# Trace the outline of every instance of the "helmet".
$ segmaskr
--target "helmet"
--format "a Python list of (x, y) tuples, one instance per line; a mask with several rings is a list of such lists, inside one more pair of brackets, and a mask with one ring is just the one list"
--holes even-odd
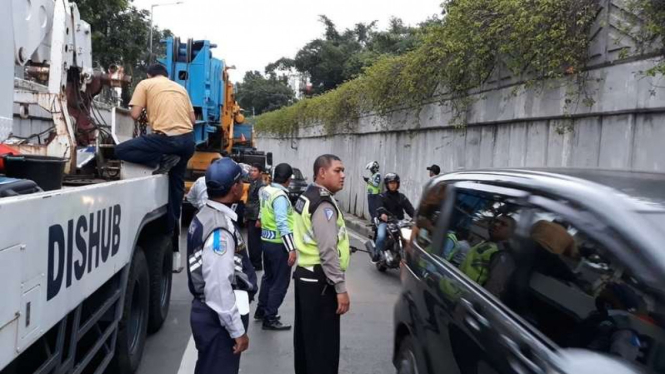
[(372, 171), (370, 172), (375, 172), (379, 170), (379, 163), (376, 161), (372, 161), (366, 165), (366, 169)]
[(244, 175), (244, 171), (236, 162), (229, 158), (222, 158), (211, 164), (206, 171), (205, 178), (208, 197), (222, 197), (228, 194), (232, 186), (240, 180)]
[(397, 182), (399, 188), (400, 182), (400, 178), (398, 174), (394, 173), (390, 172), (392, 173), (387, 173), (384, 178), (384, 184), (387, 186), (388, 183), (393, 182)]

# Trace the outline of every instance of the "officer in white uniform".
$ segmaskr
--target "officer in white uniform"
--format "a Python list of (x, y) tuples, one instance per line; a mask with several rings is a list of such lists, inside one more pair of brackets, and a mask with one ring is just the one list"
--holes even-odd
[(230, 206), (239, 201), (243, 192), (242, 180), (243, 171), (239, 165), (229, 158), (225, 158), (212, 163), (205, 174), (208, 199), (191, 223), (188, 234), (188, 272), (189, 288), (194, 298), (192, 303), (191, 322), (192, 331), (198, 353), (195, 374), (237, 374), (239, 369), (240, 353), (248, 349), (249, 341), (246, 333), (249, 309), (249, 293), (254, 293), (256, 289), (255, 283), (250, 280), (251, 275), (247, 271), (243, 271), (243, 260), (246, 256), (246, 247), (236, 224), (237, 216)]

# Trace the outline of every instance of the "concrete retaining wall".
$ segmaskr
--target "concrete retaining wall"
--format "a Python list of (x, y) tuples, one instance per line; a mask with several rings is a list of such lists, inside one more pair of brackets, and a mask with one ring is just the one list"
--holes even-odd
[(520, 88), (521, 77), (511, 77), (500, 70), (482, 91), (474, 94), (475, 102), (467, 113), (468, 126), (460, 130), (450, 126), (452, 112), (449, 102), (439, 100), (418, 110), (401, 110), (384, 117), (368, 115), (344, 126), (333, 135), (327, 134), (322, 126), (303, 127), (287, 139), (264, 134), (258, 137), (259, 150), (274, 152), (275, 163), (289, 162), (312, 179), (312, 162), (319, 154), (332, 153), (342, 157), (347, 169), (347, 184), (338, 197), (347, 211), (358, 216), (367, 216), (365, 188), (362, 178), (365, 164), (373, 160), (379, 161), (382, 173), (393, 171), (401, 174), (402, 190), (414, 203), (418, 201), (422, 187), (428, 178), (426, 166), (436, 163), (446, 172), (464, 169), (530, 167), (585, 167), (665, 172), (665, 77), (648, 78), (642, 73), (660, 61), (647, 54), (622, 60), (621, 50), (636, 51), (636, 42), (622, 32), (619, 25), (625, 21), (625, 3), (621, 0), (604, 0), (591, 34), (590, 59), (586, 90), (593, 104), (566, 94), (572, 81), (547, 82), (537, 90)]

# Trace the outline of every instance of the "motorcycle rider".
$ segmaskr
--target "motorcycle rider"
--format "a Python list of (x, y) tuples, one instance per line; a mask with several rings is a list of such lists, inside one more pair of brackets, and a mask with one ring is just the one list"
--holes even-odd
[(379, 261), (387, 239), (387, 223), (389, 219), (389, 215), (399, 220), (404, 219), (404, 213), (408, 214), (413, 219), (415, 211), (412, 205), (406, 196), (398, 191), (400, 186), (400, 177), (395, 173), (387, 173), (384, 179), (384, 183), (387, 189), (386, 191), (379, 195), (379, 204), (377, 210), (378, 222), (375, 251), (371, 259), (375, 262)]

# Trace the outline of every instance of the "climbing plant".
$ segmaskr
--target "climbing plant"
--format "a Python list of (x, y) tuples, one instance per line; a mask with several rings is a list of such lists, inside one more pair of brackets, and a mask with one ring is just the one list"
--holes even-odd
[[(651, 49), (655, 49), (659, 57), (659, 63), (655, 66), (643, 73), (648, 76), (665, 75), (665, 0), (628, 0), (626, 4), (628, 13), (632, 15), (629, 19), (629, 22), (620, 24), (619, 26), (625, 34), (630, 35), (637, 43), (634, 53), (638, 54), (646, 52)], [(635, 26), (641, 23), (640, 27)], [(628, 54), (627, 50), (624, 55)]]
[[(451, 103), (453, 124), (464, 125), (466, 112), (473, 101), (471, 93), (485, 84), (501, 70), (519, 78), (528, 86), (556, 78), (581, 75), (588, 59), (589, 30), (596, 17), (599, 5), (597, 0), (452, 0), (442, 4), (445, 15), (441, 21), (429, 24), (420, 31), (418, 47), (410, 52), (397, 56), (384, 56), (365, 69), (360, 76), (343, 84), (323, 95), (299, 101), (295, 105), (261, 115), (257, 119), (257, 130), (284, 135), (292, 133), (299, 127), (322, 123), (329, 135), (349, 126), (363, 113), (387, 114), (391, 111), (406, 108), (420, 108), (425, 103), (438, 101)], [(637, 2), (646, 9), (659, 10), (650, 15), (649, 31), (654, 35), (664, 35), (665, 14), (660, 7), (665, 0), (630, 0)], [(567, 95), (574, 95), (583, 90), (584, 79), (571, 79), (581, 85), (567, 89)]]

